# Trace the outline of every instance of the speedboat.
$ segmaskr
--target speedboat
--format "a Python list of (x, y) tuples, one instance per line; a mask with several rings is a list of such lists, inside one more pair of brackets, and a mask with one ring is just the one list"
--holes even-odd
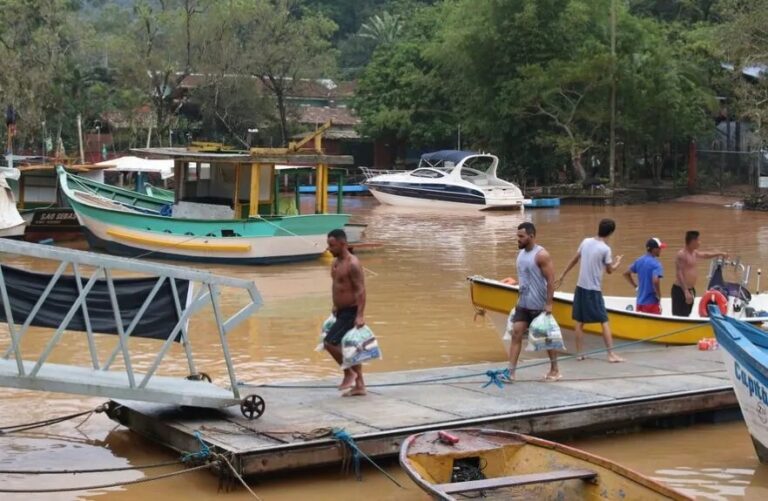
[(504, 209), (523, 209), (524, 197), (519, 187), (512, 183), (498, 178), (496, 174), (499, 162), (498, 157), (492, 154), (453, 150), (444, 150), (422, 155), (418, 167), (411, 171), (384, 171), (362, 168), (367, 179), (364, 183), (377, 200), (384, 204), (426, 208), (463, 208), (473, 210)]

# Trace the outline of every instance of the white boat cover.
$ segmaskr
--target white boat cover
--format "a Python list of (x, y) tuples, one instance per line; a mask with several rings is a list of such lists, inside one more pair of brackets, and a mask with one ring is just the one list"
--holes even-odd
[(2, 230), (14, 227), (24, 223), (24, 221), (17, 208), (15, 198), (13, 192), (4, 175), (0, 174), (0, 230)]
[(146, 159), (134, 156), (126, 156), (97, 163), (94, 165), (106, 167), (105, 171), (120, 172), (146, 172), (159, 173), (163, 180), (174, 177), (174, 163), (173, 159)]

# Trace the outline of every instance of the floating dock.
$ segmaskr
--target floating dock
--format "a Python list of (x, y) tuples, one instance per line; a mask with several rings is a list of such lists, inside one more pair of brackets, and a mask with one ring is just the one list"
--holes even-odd
[(340, 379), (277, 383), (267, 386), (240, 386), (241, 395), (258, 394), (266, 400), (266, 412), (259, 420), (245, 420), (238, 407), (220, 410), (203, 410), (127, 401), (112, 401), (109, 416), (130, 429), (179, 452), (198, 451), (196, 431), (213, 450), (231, 455), (235, 466), (243, 475), (255, 475), (342, 462), (344, 449), (327, 431), (333, 427), (348, 432), (362, 451), (372, 457), (395, 455), (403, 439), (415, 432), (454, 427), (487, 427), (551, 437), (566, 436), (637, 427), (650, 422), (693, 422), (703, 416), (710, 419), (737, 411), (738, 406), (719, 351), (698, 351), (694, 346), (668, 347), (656, 345), (622, 353), (629, 362), (610, 365), (603, 355), (583, 361), (563, 360), (560, 365), (563, 379), (557, 382), (543, 382), (549, 363), (539, 358), (522, 362), (515, 382), (499, 388), (485, 372), (505, 367), (503, 363), (469, 365), (432, 369), (366, 374), (369, 391), (365, 397), (342, 398), (335, 388)]

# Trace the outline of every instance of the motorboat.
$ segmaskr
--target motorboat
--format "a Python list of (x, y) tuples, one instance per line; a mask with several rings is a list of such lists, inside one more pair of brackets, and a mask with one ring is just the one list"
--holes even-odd
[(454, 150), (444, 150), (422, 155), (418, 167), (411, 171), (384, 171), (365, 168), (361, 168), (366, 176), (364, 183), (376, 199), (384, 204), (422, 208), (436, 208), (481, 210), (498, 209), (524, 209), (524, 196), (516, 184), (497, 178), (499, 158), (493, 154)]
[[(632, 296), (603, 296), (613, 337), (636, 341), (640, 340), (662, 344), (679, 345), (695, 344), (704, 337), (711, 337), (711, 328), (708, 316), (699, 314), (702, 297), (695, 298), (692, 314), (687, 317), (671, 315), (671, 298), (663, 297), (661, 301), (662, 315), (657, 315), (635, 311), (636, 298)], [(724, 299), (724, 308), (729, 316), (759, 327), (768, 321), (768, 293), (751, 294), (747, 288), (751, 267), (740, 262), (716, 259), (711, 261), (707, 291), (717, 291)], [(510, 311), (514, 308), (519, 296), (519, 286), (479, 276), (468, 277), (472, 304), (476, 310), (487, 314), (502, 336), (506, 336), (509, 329), (507, 324)], [(561, 328), (574, 329), (575, 323), (572, 317), (573, 293), (555, 291), (552, 314)], [(584, 331), (595, 334), (601, 334), (601, 324), (584, 324)], [(724, 270), (739, 275), (734, 281), (726, 281)], [(759, 290), (758, 282), (755, 290)]]

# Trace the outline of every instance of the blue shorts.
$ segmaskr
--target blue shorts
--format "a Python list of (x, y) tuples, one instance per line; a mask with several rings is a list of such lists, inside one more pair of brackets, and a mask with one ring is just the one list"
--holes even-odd
[(608, 321), (608, 318), (603, 297), (601, 291), (589, 290), (577, 286), (575, 291), (572, 312), (572, 317), (575, 321), (583, 323), (603, 323)]

